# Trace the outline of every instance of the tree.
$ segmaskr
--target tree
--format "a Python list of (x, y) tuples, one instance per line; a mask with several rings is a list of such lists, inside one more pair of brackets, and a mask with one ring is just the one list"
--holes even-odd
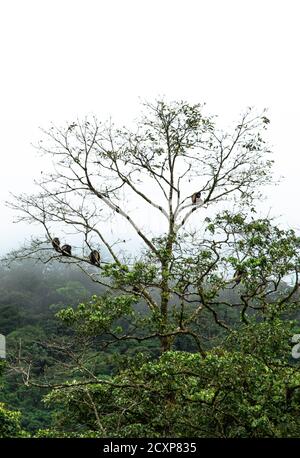
[[(93, 434), (109, 435), (118, 422), (120, 434), (155, 435), (180, 434), (180, 425), (175, 419), (185, 399), (185, 418), (191, 417), (192, 425), (181, 430), (191, 436), (204, 413), (199, 434), (221, 437), (254, 436), (282, 434), (282, 427), (274, 428), (278, 418), (270, 406), (277, 395), (275, 391), (262, 398), (262, 410), (267, 403), (266, 423), (252, 412), (252, 403), (258, 402), (253, 372), (262, 383), (270, 365), (262, 356), (258, 365), (254, 356), (246, 356), (240, 349), (241, 341), (228, 348), (225, 343), (239, 330), (248, 337), (263, 329), (261, 323), (266, 322), (270, 336), (284, 314), (290, 314), (299, 307), (298, 282), (299, 252), (300, 241), (293, 230), (282, 230), (266, 218), (256, 218), (254, 202), (260, 195), (259, 187), (270, 183), (272, 162), (262, 134), (269, 122), (265, 115), (255, 115), (249, 108), (231, 132), (220, 132), (213, 117), (203, 115), (204, 106), (159, 101), (155, 104), (146, 104), (147, 114), (141, 118), (136, 132), (91, 120), (69, 124), (64, 128), (53, 127), (44, 133), (49, 141), (40, 143), (41, 150), (54, 159), (54, 172), (43, 176), (38, 194), (17, 196), (11, 206), (20, 212), (20, 220), (41, 224), (46, 238), (32, 240), (32, 245), (12, 254), (13, 259), (33, 257), (45, 262), (54, 261), (78, 265), (93, 280), (106, 288), (105, 294), (59, 312), (58, 317), (74, 332), (75, 342), (62, 341), (59, 351), (65, 365), (73, 365), (66, 381), (55, 383), (31, 381), (28, 369), (21, 365), (20, 370), (26, 382), (56, 389), (48, 398), (64, 402), (64, 419), (76, 418), (78, 424)], [(100, 350), (131, 342), (144, 345), (159, 340), (161, 357), (156, 359), (149, 349), (120, 364), (119, 375), (107, 378), (98, 373), (94, 363)], [(277, 413), (282, 407), (285, 388), (298, 395), (297, 369), (287, 361), (282, 371), (276, 370), (277, 358), (267, 383), (274, 381), (280, 385), (280, 403)], [(132, 255), (118, 236), (112, 240), (107, 229), (110, 221), (119, 230), (123, 220), (142, 243), (138, 255)], [(50, 242), (69, 227), (80, 235), (82, 246), (68, 253), (60, 248), (54, 250)], [(161, 222), (156, 233), (138, 224), (147, 210)], [(94, 248), (101, 252), (100, 266), (94, 266), (88, 255)], [(231, 399), (231, 376), (237, 381), (237, 389)], [(173, 351), (181, 346), (198, 354)], [(245, 391), (250, 399), (244, 403), (239, 395)], [(282, 383), (287, 373), (291, 378), (287, 386)], [(218, 370), (223, 374), (221, 384), (217, 382)], [(280, 334), (279, 346), (288, 332)], [(237, 380), (239, 372), (246, 374), (244, 378)], [(208, 417), (212, 407), (215, 417)], [(288, 429), (293, 435), (296, 427)], [(271, 343), (268, 355), (272, 357)], [(136, 206), (141, 214), (138, 218)]]
[[(156, 104), (146, 104), (147, 113), (140, 121), (136, 132), (117, 128), (112, 124), (103, 124), (94, 119), (70, 124), (63, 128), (52, 127), (44, 133), (49, 142), (44, 146), (43, 140), (39, 145), (42, 152), (53, 158), (55, 166), (53, 173), (45, 174), (38, 184), (40, 190), (39, 194), (17, 196), (11, 206), (20, 212), (20, 220), (40, 224), (45, 230), (46, 239), (33, 240), (32, 245), (21, 253), (13, 253), (13, 257), (38, 257), (45, 262), (55, 259), (61, 262), (77, 263), (95, 282), (122, 292), (133, 300), (140, 299), (146, 303), (157, 324), (156, 334), (160, 338), (162, 351), (168, 350), (177, 334), (192, 334), (188, 327), (203, 310), (205, 301), (202, 289), (205, 284), (216, 290), (227, 284), (233, 271), (220, 273), (220, 251), (224, 243), (230, 246), (229, 233), (225, 241), (206, 238), (195, 217), (203, 218), (212, 205), (234, 203), (238, 207), (249, 206), (259, 194), (259, 186), (270, 182), (270, 168), (272, 164), (262, 134), (269, 121), (264, 115), (258, 116), (248, 109), (232, 132), (225, 133), (217, 129), (214, 118), (202, 115), (203, 107), (182, 102), (168, 104), (160, 100)], [(146, 249), (142, 255), (133, 256), (118, 248), (119, 239), (109, 240), (107, 236), (107, 219), (117, 227), (123, 221), (134, 231)], [(49, 247), (49, 243), (64, 226), (80, 233), (82, 237), (82, 248), (72, 251), (72, 256), (63, 256)], [(149, 230), (139, 227), (132, 213), (137, 204), (142, 215), (148, 210), (154, 210), (153, 216), (161, 221), (160, 232), (151, 236)], [(107, 255), (98, 269), (91, 270), (87, 253), (95, 247)], [(175, 296), (180, 303), (181, 311), (174, 316), (172, 306)], [(200, 191), (202, 197), (195, 205), (191, 200), (191, 194)], [(189, 219), (193, 220), (193, 226), (187, 227)], [(207, 228), (212, 233), (213, 223)], [(170, 317), (173, 313), (171, 330)], [(200, 351), (200, 342), (196, 339)]]

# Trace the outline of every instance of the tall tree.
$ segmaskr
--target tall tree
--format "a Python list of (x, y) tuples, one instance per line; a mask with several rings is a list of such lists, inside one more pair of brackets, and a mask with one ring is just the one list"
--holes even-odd
[[(299, 306), (298, 279), (300, 240), (293, 230), (281, 230), (268, 219), (256, 217), (254, 203), (260, 195), (260, 187), (271, 182), (272, 161), (262, 135), (269, 122), (265, 115), (254, 115), (250, 108), (229, 133), (218, 130), (214, 117), (204, 116), (203, 106), (160, 101), (146, 105), (146, 113), (138, 123), (136, 131), (115, 128), (112, 123), (102, 124), (95, 119), (69, 124), (64, 128), (51, 127), (45, 134), (47, 141), (40, 143), (40, 150), (54, 159), (53, 173), (43, 173), (38, 194), (17, 196), (11, 206), (19, 212), (20, 220), (41, 224), (46, 238), (32, 240), (32, 245), (10, 255), (13, 259), (32, 257), (40, 260), (76, 264), (93, 280), (106, 288), (105, 294), (59, 312), (58, 316), (69, 329), (59, 343), (49, 342), (47, 348), (52, 357), (62, 361), (56, 373), (37, 380), (31, 370), (32, 362), (18, 354), (18, 369), (25, 383), (54, 390), (47, 397), (48, 401), (59, 404), (59, 423), (76, 434), (99, 435), (144, 436), (259, 437), (295, 436), (299, 422), (292, 420), (298, 413), (299, 369), (290, 359), (289, 337), (293, 331), (293, 324), (280, 320), (284, 314), (295, 313)], [(140, 350), (135, 357), (122, 359), (116, 375), (110, 376), (100, 370), (105, 355), (99, 351), (123, 345)], [(142, 244), (137, 255), (132, 254), (120, 236), (121, 228), (126, 225)], [(70, 228), (81, 239), (80, 247), (75, 248), (71, 240)], [(147, 213), (158, 224), (145, 226), (145, 217)], [(156, 341), (160, 344), (161, 356), (153, 359)], [(113, 226), (117, 235), (114, 239), (108, 229)], [(61, 241), (63, 232), (69, 233), (68, 240)], [(173, 349), (193, 351), (194, 355)]]
[[(118, 129), (111, 123), (100, 123), (96, 119), (72, 122), (63, 128), (51, 127), (39, 145), (40, 151), (53, 158), (54, 166), (52, 173), (44, 173), (37, 183), (40, 189), (39, 193), (32, 195), (20, 194), (10, 206), (19, 211), (19, 220), (39, 224), (44, 228), (46, 238), (33, 240), (32, 245), (21, 252), (12, 253), (13, 257), (37, 257), (46, 262), (53, 260), (76, 263), (96, 282), (122, 292), (128, 300), (143, 299), (155, 321), (154, 334), (160, 338), (162, 351), (168, 350), (177, 334), (189, 334), (195, 339), (200, 352), (204, 353), (199, 339), (188, 324), (196, 321), (205, 308), (210, 311), (215, 321), (225, 327), (211, 303), (221, 288), (233, 287), (232, 281), (241, 279), (241, 266), (249, 254), (244, 253), (242, 259), (233, 240), (242, 235), (234, 230), (241, 221), (235, 222), (228, 212), (219, 217), (218, 223), (223, 235), (213, 236), (214, 225), (211, 221), (212, 208), (251, 208), (254, 199), (260, 196), (259, 187), (270, 182), (271, 159), (262, 134), (269, 121), (265, 115), (256, 115), (249, 108), (230, 132), (224, 132), (216, 127), (215, 118), (204, 115), (204, 107), (181, 102), (168, 104), (164, 101), (145, 104), (146, 114), (141, 117), (136, 130)], [(136, 235), (146, 249), (136, 256), (130, 255), (124, 242), (120, 250), (118, 234), (114, 240), (109, 235), (107, 228), (109, 222), (117, 227), (125, 223)], [(52, 240), (69, 227), (81, 235), (82, 247), (71, 250)], [(139, 224), (146, 213), (150, 211), (157, 222), (156, 233)], [(101, 255), (100, 265), (97, 269), (89, 253), (97, 248)], [(221, 253), (226, 245), (235, 257), (226, 262), (222, 258)], [(246, 308), (246, 298), (240, 302)]]

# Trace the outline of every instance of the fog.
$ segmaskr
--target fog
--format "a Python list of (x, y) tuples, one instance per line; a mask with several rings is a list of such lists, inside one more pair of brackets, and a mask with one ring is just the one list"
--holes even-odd
[(267, 107), (271, 123), (267, 137), (273, 147), (275, 163), (274, 173), (285, 177), (281, 184), (266, 191), (267, 200), (259, 204), (261, 213), (277, 215), (282, 224), (296, 228), (300, 226), (300, 218), (296, 208), (299, 162), (298, 127), (300, 116), (300, 106), (298, 45), (300, 41), (299, 18), (299, 2), (291, 0), (279, 1), (197, 0), (150, 0), (59, 1), (13, 0), (0, 3), (1, 72), (0, 76), (1, 176), (1, 254), (20, 245), (32, 233), (38, 233), (38, 227), (12, 223), (16, 215), (3, 204), (9, 197), (9, 192), (30, 192), (34, 190), (33, 182), (50, 164), (38, 155), (34, 145), (40, 136), (39, 127), (47, 128), (52, 120), (56, 125), (95, 113), (99, 119), (111, 116), (122, 125), (132, 123), (139, 113), (140, 98), (150, 100), (164, 95), (169, 100), (184, 99), (193, 103), (206, 102), (208, 111), (219, 116), (225, 128), (250, 104), (260, 110)]

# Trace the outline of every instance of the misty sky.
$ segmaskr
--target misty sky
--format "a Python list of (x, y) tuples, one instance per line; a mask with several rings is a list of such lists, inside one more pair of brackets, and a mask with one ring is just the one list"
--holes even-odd
[(300, 4), (298, 0), (186, 0), (182, 1), (174, 0), (9, 0), (0, 4), (1, 71), (0, 75), (1, 177), (1, 253), (18, 246), (33, 229), (25, 225), (12, 224), (14, 214), (3, 205), (10, 192), (32, 192), (34, 178), (38, 177), (45, 164), (32, 145), (40, 137), (39, 126), (47, 128), (51, 121), (58, 124), (91, 114), (96, 114), (98, 118), (112, 117), (123, 124), (130, 122), (139, 114), (139, 98), (151, 100), (164, 95), (168, 100), (184, 99), (193, 103), (206, 102), (208, 111), (219, 116), (226, 128), (249, 105), (269, 109), (268, 116), (271, 120), (268, 137), (274, 151), (275, 174), (286, 176), (281, 184), (269, 191), (269, 200), (263, 203), (263, 212), (281, 216), (281, 220), (290, 227), (300, 228), (300, 218), (298, 210), (299, 156), (300, 92), (299, 50), (300, 36), (299, 20)]

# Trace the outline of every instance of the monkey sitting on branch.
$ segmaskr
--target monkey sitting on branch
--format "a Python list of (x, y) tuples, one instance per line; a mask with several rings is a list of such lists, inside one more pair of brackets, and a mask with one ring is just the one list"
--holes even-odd
[(59, 253), (61, 253), (60, 241), (59, 238), (56, 237), (52, 239), (52, 245), (56, 252), (57, 251)]
[(196, 205), (204, 202), (203, 201), (201, 198), (201, 192), (199, 191), (195, 193), (191, 196), (193, 206), (194, 205)]
[(92, 250), (89, 256), (89, 259), (90, 263), (99, 267), (100, 265), (100, 255), (98, 251), (96, 250)]
[(66, 244), (61, 247), (61, 252), (63, 256), (71, 256), (71, 251), (72, 247), (70, 245)]

